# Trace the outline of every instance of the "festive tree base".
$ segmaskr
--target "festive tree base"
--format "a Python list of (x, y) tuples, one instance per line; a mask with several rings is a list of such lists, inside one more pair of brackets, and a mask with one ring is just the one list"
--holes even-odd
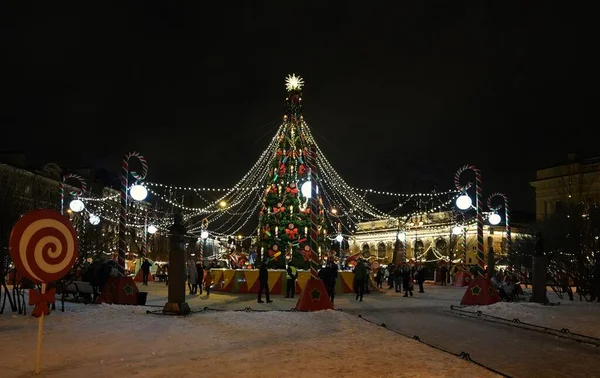
[(137, 294), (139, 291), (132, 277), (110, 277), (107, 282), (101, 294), (97, 299), (97, 303), (103, 303), (125, 305), (137, 305)]
[(309, 279), (296, 305), (296, 310), (305, 312), (327, 310), (333, 310), (333, 305), (327, 293), (324, 283), (318, 279)]
[(497, 290), (490, 279), (483, 278), (479, 277), (472, 280), (467, 289), (461, 301), (461, 305), (490, 305), (500, 301), (500, 297)]
[[(143, 282), (143, 273), (140, 269), (136, 275), (135, 274), (134, 281), (137, 282)], [(151, 273), (149, 273), (148, 280), (150, 283), (153, 279), (153, 277)]]
[(190, 313), (191, 311), (189, 306), (186, 301), (181, 303), (166, 303), (163, 308), (163, 314), (176, 315), (186, 315)]
[(464, 272), (457, 272), (455, 275), (454, 282), (454, 286), (462, 287), (467, 286), (470, 284), (472, 277), (470, 273)]

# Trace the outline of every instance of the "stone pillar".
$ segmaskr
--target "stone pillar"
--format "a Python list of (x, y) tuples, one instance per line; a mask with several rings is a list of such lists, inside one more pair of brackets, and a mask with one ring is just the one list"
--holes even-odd
[(185, 255), (185, 239), (186, 229), (182, 222), (182, 215), (176, 213), (174, 223), (170, 228), (170, 233), (169, 242), (170, 246), (169, 255), (169, 269), (168, 301), (163, 308), (163, 313), (176, 314), (184, 315), (190, 313), (190, 308), (185, 299), (186, 264)]
[(546, 292), (548, 258), (544, 254), (543, 239), (541, 233), (538, 233), (536, 237), (535, 252), (534, 250), (535, 255), (532, 260), (532, 295), (530, 301), (532, 302), (545, 304), (549, 302)]
[(546, 274), (548, 262), (547, 257), (543, 256), (537, 256), (533, 258), (532, 267), (532, 295), (530, 301), (533, 302), (545, 304), (549, 302), (546, 292)]

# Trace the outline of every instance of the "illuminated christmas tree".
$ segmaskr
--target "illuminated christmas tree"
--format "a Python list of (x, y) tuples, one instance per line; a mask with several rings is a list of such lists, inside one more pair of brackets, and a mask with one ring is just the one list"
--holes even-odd
[(271, 267), (284, 268), (287, 260), (291, 260), (300, 269), (309, 267), (310, 248), (309, 243), (311, 216), (308, 196), (315, 195), (319, 202), (317, 221), (319, 232), (318, 244), (323, 251), (328, 251), (327, 233), (322, 200), (318, 193), (311, 193), (309, 179), (310, 164), (309, 159), (310, 142), (309, 131), (302, 114), (302, 89), (304, 82), (302, 78), (293, 74), (286, 77), (286, 89), (288, 93), (285, 104), (285, 113), (282, 124), (275, 137), (277, 144), (268, 175), (269, 183), (266, 188), (259, 216), (259, 244), (263, 250), (263, 258), (269, 259)]

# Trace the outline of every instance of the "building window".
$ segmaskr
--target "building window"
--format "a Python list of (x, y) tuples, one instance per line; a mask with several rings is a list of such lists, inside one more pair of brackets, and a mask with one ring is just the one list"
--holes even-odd
[(368, 244), (366, 242), (362, 247), (362, 251), (363, 257), (369, 257), (370, 255), (370, 249)]
[(377, 257), (380, 258), (385, 258), (386, 256), (386, 247), (384, 243), (382, 242), (381, 241), (378, 245), (377, 250)]
[(436, 239), (435, 246), (438, 251), (439, 252), (445, 255), (447, 251), (447, 245), (448, 247), (446, 240), (442, 238), (441, 238), (437, 240)]
[(555, 213), (560, 214), (562, 214), (564, 211), (564, 206), (562, 202), (563, 201), (556, 201), (555, 204)]
[(414, 246), (415, 258), (421, 258), (424, 256), (420, 256), (423, 254), (424, 248), (424, 243), (420, 240), (416, 240)]

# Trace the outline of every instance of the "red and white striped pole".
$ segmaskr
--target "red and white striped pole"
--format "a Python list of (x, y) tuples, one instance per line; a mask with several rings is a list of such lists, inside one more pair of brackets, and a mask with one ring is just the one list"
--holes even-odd
[(464, 186), (460, 184), (460, 177), (463, 172), (470, 170), (475, 173), (475, 179), (476, 203), (475, 207), (476, 211), (477, 237), (477, 270), (478, 276), (485, 277), (484, 247), (483, 249), (483, 219), (482, 212), (483, 208), (482, 201), (482, 179), (481, 172), (475, 165), (465, 165), (458, 169), (455, 175), (454, 180), (457, 190), (465, 192), (471, 187), (472, 183), (469, 182), (468, 184)]
[[(143, 180), (147, 174), (148, 166), (144, 157), (137, 152), (128, 152), (123, 158), (121, 166), (122, 175), (121, 176), (120, 199), (119, 233), (118, 254), (118, 268), (121, 275), (125, 275), (126, 243), (126, 235), (127, 213), (128, 197), (129, 175), (130, 174), (138, 181)], [(129, 167), (129, 161), (131, 157), (137, 157), (142, 166), (142, 172), (138, 173), (134, 171), (130, 172)]]
[(64, 214), (64, 190), (66, 181), (70, 179), (74, 179), (79, 182), (81, 187), (79, 191), (71, 191), (70, 194), (74, 196), (80, 196), (87, 191), (87, 185), (84, 179), (80, 176), (76, 174), (71, 173), (69, 174), (64, 174), (59, 182), (60, 206), (60, 210), (61, 214)]
[(318, 279), (318, 225), (317, 219), (319, 208), (317, 194), (317, 186), (318, 176), (316, 160), (317, 156), (316, 148), (313, 144), (310, 148), (309, 161), (310, 169), (309, 174), (309, 178), (311, 185), (310, 212), (311, 213), (310, 244), (311, 251), (310, 258), (310, 269), (311, 279)]

